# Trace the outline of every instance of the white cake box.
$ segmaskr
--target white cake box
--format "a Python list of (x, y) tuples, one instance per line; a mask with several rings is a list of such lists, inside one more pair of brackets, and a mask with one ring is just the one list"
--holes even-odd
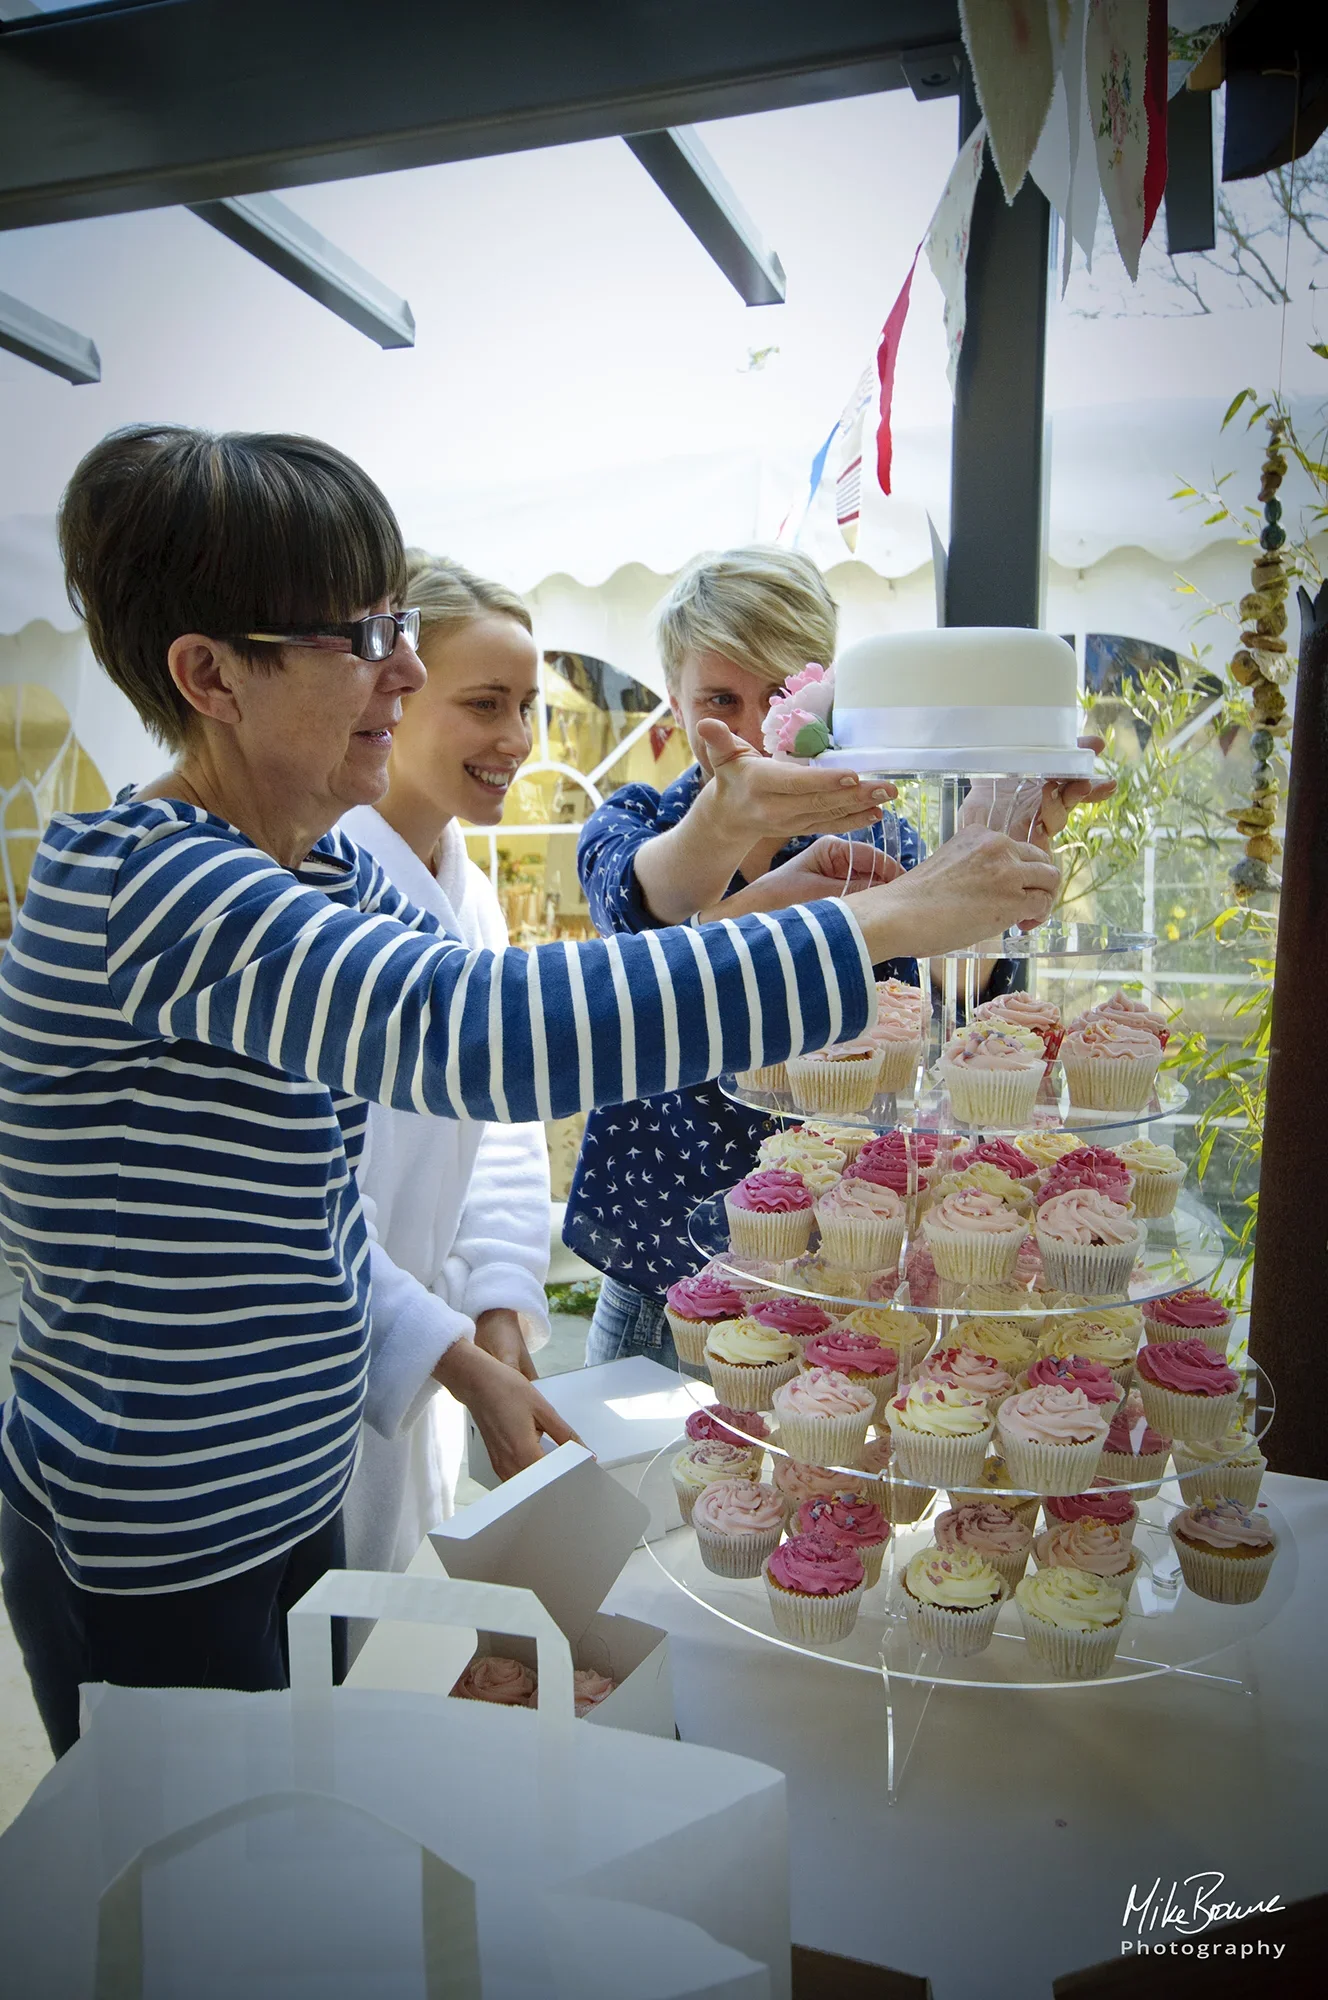
[[(429, 1532), (430, 1544), (450, 1577), (530, 1589), (537, 1595), (569, 1641), (575, 1666), (609, 1674), (619, 1685), (584, 1718), (589, 1722), (673, 1739), (676, 1732), (666, 1631), (643, 1621), (602, 1612), (599, 1608), (639, 1540), (649, 1517), (644, 1503), (622, 1489), (582, 1446), (567, 1443)], [(500, 1653), (535, 1667), (534, 1641), (482, 1630), (477, 1637), (476, 1654)]]
[[(648, 1461), (672, 1443), (680, 1451), (685, 1443), (684, 1426), (689, 1415), (717, 1400), (712, 1387), (702, 1381), (683, 1382), (677, 1373), (642, 1355), (540, 1379), (539, 1389), (615, 1481), (636, 1496)], [(644, 1538), (655, 1541), (682, 1523), (667, 1482), (651, 1482), (657, 1493)], [(469, 1471), (479, 1484), (495, 1488), (498, 1482), (479, 1434), (472, 1423), (469, 1427)]]

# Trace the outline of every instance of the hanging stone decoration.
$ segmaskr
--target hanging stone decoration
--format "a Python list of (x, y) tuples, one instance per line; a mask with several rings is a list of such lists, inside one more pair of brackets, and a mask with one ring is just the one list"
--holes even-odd
[(1264, 517), (1259, 551), (1251, 570), (1252, 588), (1238, 604), (1244, 630), (1229, 669), (1235, 682), (1251, 691), (1251, 748), (1254, 759), (1249, 803), (1227, 813), (1245, 839), (1244, 857), (1231, 868), (1230, 877), (1238, 899), (1281, 886), (1271, 867), (1281, 849), (1273, 831), (1277, 819), (1279, 774), (1273, 760), (1277, 742), (1291, 728), (1284, 689), (1294, 669), (1286, 639), (1289, 580), (1282, 552), (1286, 538), (1278, 492), (1288, 466), (1283, 446), (1287, 419), (1277, 415), (1267, 420), (1270, 437), (1263, 463), (1259, 495)]

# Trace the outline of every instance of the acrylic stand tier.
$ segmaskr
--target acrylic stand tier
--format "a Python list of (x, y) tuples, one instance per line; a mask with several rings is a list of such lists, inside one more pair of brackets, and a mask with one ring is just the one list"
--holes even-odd
[[(1249, 1694), (1256, 1692), (1249, 1672), (1206, 1671), (1207, 1664), (1264, 1629), (1292, 1595), (1298, 1566), (1294, 1537), (1271, 1505), (1258, 1505), (1278, 1537), (1278, 1556), (1262, 1594), (1250, 1605), (1220, 1605), (1195, 1597), (1182, 1582), (1166, 1523), (1185, 1504), (1174, 1471), (1156, 1493), (1151, 1482), (1137, 1482), (1134, 1545), (1143, 1560), (1131, 1587), (1129, 1615), (1112, 1669), (1098, 1681), (1057, 1680), (1027, 1653), (1014, 1604), (1004, 1605), (990, 1647), (974, 1657), (954, 1659), (916, 1646), (907, 1628), (897, 1580), (912, 1555), (929, 1544), (933, 1517), (952, 1502), (944, 1492), (931, 1496), (916, 1522), (894, 1526), (880, 1582), (865, 1594), (857, 1625), (846, 1640), (820, 1648), (787, 1640), (774, 1630), (763, 1581), (722, 1578), (705, 1569), (690, 1527), (646, 1544), (651, 1557), (678, 1588), (716, 1616), (790, 1655), (804, 1653), (840, 1668), (881, 1677), (886, 1703), (886, 1796), (893, 1803), (927, 1706), (936, 1687), (1089, 1695), (1093, 1688), (1169, 1675)], [(1017, 957), (1034, 969), (1041, 960), (1105, 961), (1108, 973), (1131, 975), (1130, 960), (1155, 942), (1147, 936), (1054, 921), (1027, 935), (1017, 932), (920, 967), (922, 987), (937, 994), (931, 1039), (911, 1092), (880, 1098), (858, 1119), (835, 1113), (835, 1123), (904, 1133), (911, 1197), (919, 1189), (916, 1134), (934, 1135), (942, 1151), (1003, 1132), (998, 1126), (975, 1129), (958, 1122), (932, 1067), (942, 1045), (973, 1012), (983, 959)], [(864, 1274), (860, 1285), (822, 1268), (814, 1239), (806, 1256), (761, 1275), (762, 1286), (826, 1306), (893, 1305), (918, 1314), (935, 1332), (937, 1345), (960, 1319), (985, 1315), (1032, 1323), (1083, 1310), (1083, 1303), (1033, 1289), (1034, 1278), (1001, 1290), (938, 1284), (916, 1298), (908, 1278), (908, 1238), (896, 1273)], [(1148, 1219), (1146, 1241), (1128, 1287), (1113, 1302), (1140, 1305), (1210, 1281), (1225, 1260), (1221, 1224), (1196, 1199), (1182, 1194), (1171, 1217)], [(1041, 796), (1042, 779), (979, 780), (965, 799), (965, 780), (953, 773), (919, 779), (903, 805), (931, 849), (977, 811), (995, 829), (1025, 836)], [(1187, 1093), (1163, 1073), (1149, 1105), (1123, 1114), (1071, 1107), (1058, 1065), (1052, 1066), (1035, 1107), (1030, 1129), (1068, 1130), (1090, 1143), (1112, 1146), (1181, 1109)], [(694, 1209), (689, 1233), (700, 1260), (749, 1278), (749, 1266), (730, 1258), (722, 1197)], [(1241, 1377), (1243, 1424), (1258, 1442), (1274, 1417), (1274, 1389), (1263, 1371), (1241, 1351), (1230, 1358)], [(795, 1106), (787, 1092), (751, 1089), (729, 1075), (720, 1081), (727, 1095), (777, 1122), (823, 1115)], [(667, 1505), (674, 1445), (648, 1464), (640, 1484), (643, 1497)], [(699, 1409), (715, 1400), (707, 1382), (683, 1370)], [(767, 1411), (767, 1453), (783, 1458), (777, 1426)], [(923, 1489), (892, 1468), (889, 1485), (921, 1494)], [(921, 1356), (902, 1356), (901, 1388)], [(1010, 1499), (1032, 1499), (1031, 1489), (1005, 1488)]]

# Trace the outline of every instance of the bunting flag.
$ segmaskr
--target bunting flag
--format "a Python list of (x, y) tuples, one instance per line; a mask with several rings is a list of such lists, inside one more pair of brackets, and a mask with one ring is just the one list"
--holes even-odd
[(1144, 95), (1149, 43), (1149, 0), (1089, 0), (1085, 42), (1085, 81), (1093, 127), (1098, 174), (1120, 254), (1132, 282), (1136, 280), (1144, 235), (1144, 194), (1148, 155), (1148, 122)]
[(943, 314), (948, 353), (948, 377), (952, 391), (966, 323), (966, 269), (973, 208), (983, 162), (986, 133), (985, 121), (981, 121), (961, 147), (923, 242), (927, 260), (943, 295)]
[(877, 350), (875, 366), (879, 393), (877, 398), (878, 412), (876, 465), (878, 486), (883, 495), (891, 495), (893, 443), (892, 430), (892, 406), (894, 383), (899, 347), (909, 307), (913, 277), (921, 250), (921, 245), (915, 252), (902, 287), (883, 327)]
[(1047, 0), (960, 0), (960, 24), (979, 102), (990, 136), (992, 153), (1007, 201), (1012, 202), (1027, 172), (1048, 113), (1056, 74)]
[(872, 402), (876, 386), (875, 368), (869, 364), (864, 370), (835, 429), (839, 442), (835, 492), (836, 521), (851, 553), (856, 551), (861, 506), (862, 442), (866, 414)]
[(1167, 176), (1168, 25), (1167, 0), (1149, 0), (1145, 81), (1145, 102), (1147, 125), (1147, 150), (1143, 202), (1143, 238), (1147, 239), (1163, 197)]

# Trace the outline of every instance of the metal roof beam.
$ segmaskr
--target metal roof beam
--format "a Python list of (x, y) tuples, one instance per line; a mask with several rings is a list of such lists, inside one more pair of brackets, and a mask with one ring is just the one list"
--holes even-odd
[(787, 279), (779, 259), (766, 245), (695, 129), (685, 127), (628, 135), (625, 142), (694, 235), (749, 307), (784, 303)]
[(388, 289), (283, 202), (267, 193), (189, 205), (191, 212), (384, 349), (411, 348), (415, 342), (415, 322), (409, 304)]
[(96, 346), (90, 339), (5, 293), (0, 293), (0, 347), (74, 385), (96, 384), (101, 378), (100, 358)]

